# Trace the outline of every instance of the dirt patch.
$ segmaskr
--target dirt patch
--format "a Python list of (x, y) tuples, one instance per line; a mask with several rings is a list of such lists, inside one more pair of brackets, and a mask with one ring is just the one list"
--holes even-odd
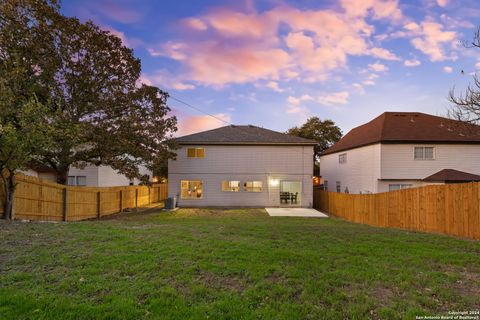
[(182, 208), (173, 214), (178, 217), (234, 217), (239, 216), (243, 217), (268, 216), (264, 208), (209, 208)]
[(286, 280), (285, 279), (281, 274), (275, 272), (273, 273), (267, 277), (265, 278), (270, 282), (276, 284), (282, 283)]
[(245, 289), (245, 285), (243, 281), (235, 277), (228, 277), (220, 276), (208, 271), (199, 271), (198, 275), (194, 281), (204, 284), (205, 286), (221, 290), (227, 290), (234, 291), (238, 293), (242, 293)]
[[(450, 286), (462, 296), (467, 296), (480, 297), (480, 274), (466, 270), (460, 271), (461, 278), (455, 282)], [(480, 301), (478, 301), (478, 307), (480, 307)]]
[(373, 289), (372, 294), (375, 298), (379, 305), (384, 306), (388, 306), (393, 297), (397, 296), (398, 294), (397, 290), (394, 288), (378, 285)]

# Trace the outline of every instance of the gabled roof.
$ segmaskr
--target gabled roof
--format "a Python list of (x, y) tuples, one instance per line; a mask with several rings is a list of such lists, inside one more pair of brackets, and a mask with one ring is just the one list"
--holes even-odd
[(470, 124), (466, 124), (462, 122), (441, 117), (417, 112), (385, 112), (373, 120), (350, 131), (339, 141), (331, 147), (321, 154), (324, 155), (355, 148), (376, 143), (410, 143), (414, 142), (421, 143), (480, 143), (480, 126)]
[(316, 141), (302, 138), (274, 131), (250, 125), (231, 125), (184, 136), (175, 139), (178, 144), (183, 145), (194, 145), (201, 144), (206, 145), (210, 144), (223, 145), (315, 145), (319, 143)]
[(423, 181), (434, 182), (463, 182), (476, 181), (480, 181), (480, 175), (473, 174), (457, 170), (451, 169), (444, 169), (423, 179)]

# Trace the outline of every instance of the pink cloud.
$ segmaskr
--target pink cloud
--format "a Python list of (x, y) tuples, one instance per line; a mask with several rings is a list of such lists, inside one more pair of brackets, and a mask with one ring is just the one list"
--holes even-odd
[(328, 94), (321, 96), (318, 98), (318, 102), (323, 105), (345, 104), (348, 102), (349, 94), (349, 92), (345, 91), (339, 91), (341, 92), (336, 92)]
[(142, 74), (140, 78), (140, 82), (148, 85), (152, 85), (156, 86), (160, 88), (167, 88), (174, 89), (179, 91), (196, 89), (193, 84), (184, 81), (184, 80), (180, 79), (178, 75), (173, 74), (166, 70), (162, 69), (152, 74)]
[(219, 33), (227, 37), (250, 38), (255, 38), (260, 39), (274, 35), (276, 31), (275, 27), (275, 22), (269, 14), (263, 15), (261, 19), (256, 13), (248, 14), (225, 9), (217, 9), (203, 19), (215, 30)]
[(371, 13), (375, 19), (382, 19), (387, 17), (393, 20), (401, 20), (403, 17), (401, 10), (399, 8), (399, 0), (341, 0), (340, 2), (345, 11), (347, 15), (355, 17), (365, 17)]
[(124, 46), (132, 48), (137, 47), (143, 45), (143, 41), (139, 39), (127, 37), (124, 32), (122, 32), (110, 26), (102, 26), (102, 29), (107, 31), (121, 39)]
[[(351, 3), (347, 1), (342, 2), (345, 12), (338, 12), (330, 9), (320, 10), (300, 10), (285, 5), (281, 5), (260, 13), (250, 10), (246, 12), (239, 12), (223, 8), (212, 10), (202, 16), (192, 17), (182, 20), (187, 30), (195, 31), (195, 35), (184, 41), (172, 41), (159, 47), (148, 49), (152, 56), (164, 56), (181, 62), (183, 79), (204, 85), (219, 86), (231, 83), (243, 83), (264, 80), (268, 82), (276, 82), (295, 78), (310, 83), (327, 80), (330, 74), (338, 70), (347, 69), (348, 56), (371, 56), (384, 60), (401, 60), (394, 53), (384, 48), (372, 46), (370, 39), (374, 32), (374, 27), (366, 21), (367, 16), (376, 19), (389, 19), (402, 16), (396, 0), (364, 0)], [(279, 32), (280, 27), (289, 31)]]
[(204, 23), (201, 19), (195, 18), (188, 18), (183, 20), (184, 25), (188, 27), (189, 28), (197, 30), (202, 31), (206, 30), (208, 27), (205, 22)]
[(382, 48), (375, 47), (370, 50), (370, 53), (374, 56), (381, 59), (388, 60), (396, 61), (401, 60), (400, 58), (393, 53), (386, 49)]
[(96, 1), (95, 3), (97, 8), (101, 13), (103, 15), (114, 21), (126, 24), (134, 23), (138, 21), (142, 18), (142, 14), (132, 8), (123, 7), (116, 1), (106, 0), (101, 1)]
[(404, 66), (409, 67), (415, 67), (420, 65), (422, 63), (418, 60), (416, 59), (413, 59), (409, 60), (405, 60), (404, 62)]
[(387, 71), (388, 69), (388, 67), (380, 63), (376, 62), (377, 63), (369, 64), (368, 66), (370, 70), (377, 72)]
[(414, 29), (417, 36), (411, 40), (412, 45), (417, 49), (429, 57), (431, 61), (453, 60), (457, 59), (455, 55), (449, 55), (446, 51), (446, 45), (450, 44), (450, 48), (452, 46), (456, 37), (456, 32), (452, 31), (445, 31), (442, 24), (430, 21), (423, 21), (418, 29)]
[(219, 119), (206, 115), (202, 115), (188, 116), (182, 117), (178, 123), (178, 130), (175, 135), (178, 136), (182, 136), (202, 131), (209, 130), (228, 125), (224, 122), (218, 119), (230, 122), (230, 116), (226, 114), (220, 113), (214, 115)]
[(220, 86), (229, 83), (242, 83), (252, 81), (259, 79), (278, 79), (280, 71), (288, 66), (288, 55), (284, 50), (276, 48), (256, 48), (252, 50), (249, 48), (224, 46), (216, 42), (206, 42), (198, 45), (192, 50), (192, 53), (184, 63), (188, 70), (188, 78), (197, 82), (209, 85)]

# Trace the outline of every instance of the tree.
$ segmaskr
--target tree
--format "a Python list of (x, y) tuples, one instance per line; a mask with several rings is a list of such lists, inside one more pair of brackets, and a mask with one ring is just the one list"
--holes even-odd
[(56, 9), (49, 13), (52, 22), (49, 26), (55, 51), (53, 69), (48, 83), (50, 103), (50, 122), (53, 129), (53, 144), (36, 157), (38, 162), (52, 168), (57, 174), (57, 183), (66, 184), (70, 166), (83, 167), (89, 164), (110, 166), (130, 178), (139, 177), (139, 165), (150, 165), (159, 156), (171, 157), (174, 146), (170, 137), (176, 129), (176, 117), (168, 117), (167, 93), (155, 87), (140, 84), (141, 65), (139, 59), (135, 58), (132, 50), (124, 46), (119, 38), (101, 29), (90, 21), (82, 24), (77, 18), (63, 17)]
[(327, 149), (340, 139), (342, 136), (342, 132), (340, 128), (331, 120), (326, 120), (322, 121), (317, 117), (310, 117), (301, 127), (294, 127), (289, 129), (286, 133), (292, 135), (317, 141), (318, 143), (314, 149), (315, 159), (318, 160), (320, 156), (320, 153)]
[[(480, 124), (480, 79), (477, 75), (473, 75), (473, 84), (468, 85), (468, 86), (464, 93), (457, 96), (454, 87), (449, 93), (449, 100), (453, 105), (449, 112), (450, 117), (465, 123), (474, 124)], [(462, 43), (467, 48), (480, 48), (480, 26), (475, 33), (472, 41)], [(473, 129), (472, 125), (467, 128)]]
[(37, 7), (33, 0), (18, 1), (9, 0), (0, 3), (0, 175), (4, 197), (4, 218), (9, 219), (13, 218), (12, 210), (16, 185), (15, 174), (19, 169), (26, 169), (37, 153), (43, 148), (48, 148), (50, 140), (50, 133), (48, 119), (48, 108), (38, 99), (45, 96), (41, 85), (48, 73), (42, 71), (45, 66), (44, 62), (50, 51), (45, 41), (49, 36), (44, 27), (48, 22), (45, 18), (45, 13), (54, 7), (40, 3)]

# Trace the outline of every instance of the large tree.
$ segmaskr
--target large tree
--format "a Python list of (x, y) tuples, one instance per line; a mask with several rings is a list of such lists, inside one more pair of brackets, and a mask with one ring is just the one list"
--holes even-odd
[[(457, 120), (472, 124), (480, 124), (480, 78), (476, 73), (473, 77), (473, 82), (467, 88), (463, 94), (457, 95), (454, 87), (449, 94), (449, 100), (453, 105), (449, 112), (451, 117)], [(473, 48), (480, 49), (480, 26), (475, 33), (472, 41), (469, 42), (465, 41), (464, 46), (468, 48)]]
[(172, 144), (169, 137), (176, 129), (176, 118), (168, 116), (167, 93), (155, 87), (140, 84), (141, 65), (139, 59), (135, 58), (132, 50), (124, 46), (119, 38), (99, 28), (90, 21), (83, 23), (77, 19), (62, 16), (57, 11), (52, 15), (51, 34), (55, 35), (54, 39), (55, 57), (59, 60), (50, 83), (51, 93), (51, 123), (54, 129), (54, 142), (51, 148), (46, 149), (36, 160), (56, 170), (59, 183), (66, 184), (69, 169), (72, 165), (79, 167), (89, 164), (100, 165), (108, 165), (131, 178), (139, 176), (139, 165), (150, 165), (159, 156), (171, 156)]
[(314, 149), (315, 155), (315, 159), (318, 160), (321, 152), (327, 149), (336, 142), (342, 137), (342, 132), (340, 128), (331, 120), (321, 120), (317, 117), (310, 117), (301, 127), (295, 127), (291, 128), (286, 132), (289, 134), (309, 139), (314, 140), (318, 142)]
[[(24, 65), (30, 64), (34, 74), (26, 78), (32, 82), (25, 95), (37, 87), (37, 97), (49, 109), (48, 121), (52, 129), (53, 143), (36, 155), (35, 160), (54, 169), (60, 183), (65, 184), (70, 166), (82, 167), (89, 164), (110, 166), (131, 178), (139, 176), (139, 165), (151, 166), (157, 157), (173, 156), (170, 136), (176, 129), (176, 118), (168, 116), (167, 93), (155, 87), (140, 84), (141, 65), (139, 59), (135, 58), (132, 50), (124, 46), (119, 38), (99, 28), (90, 21), (83, 23), (77, 19), (61, 16), (55, 0), (4, 0), (2, 6), (7, 14), (2, 14), (2, 21), (7, 27), (2, 30), (6, 40), (1, 52), (15, 52)], [(35, 43), (29, 48), (37, 55), (31, 55), (23, 43)]]
[(17, 1), (9, 0), (0, 3), (0, 175), (3, 194), (4, 216), (7, 219), (13, 218), (12, 213), (14, 194), (16, 185), (15, 174), (19, 169), (27, 169), (30, 163), (41, 150), (49, 147), (50, 135), (48, 102), (45, 81), (49, 77), (47, 65), (53, 49), (50, 42), (51, 36), (46, 27), (50, 22), (47, 17), (51, 11), (55, 9), (54, 3), (38, 2), (34, 0)]

